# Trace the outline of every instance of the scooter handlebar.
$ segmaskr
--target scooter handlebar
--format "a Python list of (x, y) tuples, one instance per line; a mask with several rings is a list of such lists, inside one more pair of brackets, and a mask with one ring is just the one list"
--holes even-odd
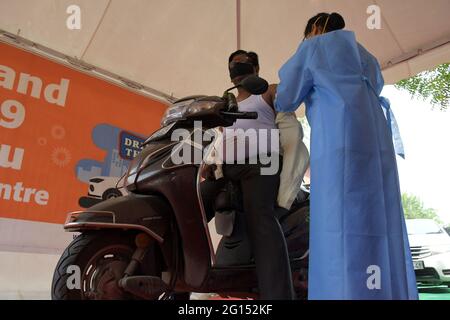
[(258, 113), (256, 112), (230, 112), (222, 111), (221, 113), (222, 115), (236, 119), (257, 119), (258, 117)]

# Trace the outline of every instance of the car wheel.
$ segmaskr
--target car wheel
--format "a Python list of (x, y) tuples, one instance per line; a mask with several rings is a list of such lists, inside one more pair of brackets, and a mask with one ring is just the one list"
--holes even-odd
[(112, 188), (111, 189), (107, 189), (104, 193), (103, 192), (102, 199), (105, 200), (113, 198), (116, 198), (122, 196), (122, 194), (119, 190)]

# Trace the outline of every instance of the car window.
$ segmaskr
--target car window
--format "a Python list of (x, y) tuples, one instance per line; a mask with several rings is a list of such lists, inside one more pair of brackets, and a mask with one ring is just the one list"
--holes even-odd
[(442, 230), (437, 223), (432, 220), (429, 220), (414, 219), (410, 220), (406, 220), (407, 230), (409, 235), (424, 234), (439, 234), (444, 232)]

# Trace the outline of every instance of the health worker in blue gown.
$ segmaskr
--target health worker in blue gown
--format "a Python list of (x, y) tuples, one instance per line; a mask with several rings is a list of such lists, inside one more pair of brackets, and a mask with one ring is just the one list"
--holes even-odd
[(305, 39), (294, 54), (279, 71), (280, 83), (277, 90), (276, 109), (280, 112), (291, 112), (296, 110), (303, 101), (306, 106), (306, 113), (311, 129), (310, 169), (311, 173), (310, 252), (309, 279), (309, 299), (418, 299), (415, 277), (402, 207), (396, 158), (396, 153), (403, 155), (398, 129), (387, 99), (380, 97), (384, 82), (379, 65), (375, 57), (358, 43), (353, 32), (341, 30), (345, 27), (344, 19), (337, 13), (330, 14), (322, 13), (310, 19), (305, 31)]

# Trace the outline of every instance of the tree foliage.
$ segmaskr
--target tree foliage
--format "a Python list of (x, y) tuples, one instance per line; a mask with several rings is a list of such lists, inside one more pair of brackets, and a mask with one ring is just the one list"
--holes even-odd
[(407, 219), (434, 219), (437, 223), (442, 224), (442, 222), (434, 209), (430, 208), (426, 208), (421, 200), (417, 196), (409, 194), (404, 193), (402, 196), (402, 201), (405, 217)]
[(422, 98), (424, 100), (430, 100), (430, 101), (434, 107), (438, 107), (442, 110), (446, 110), (450, 105), (450, 63), (445, 63), (432, 70), (423, 72), (411, 78), (398, 82), (395, 86), (400, 89), (406, 90), (414, 97)]

